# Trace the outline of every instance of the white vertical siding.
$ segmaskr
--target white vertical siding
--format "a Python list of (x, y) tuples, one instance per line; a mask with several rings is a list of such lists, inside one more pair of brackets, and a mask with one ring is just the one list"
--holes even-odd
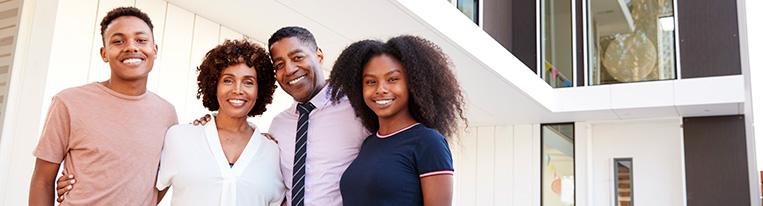
[(456, 180), (454, 192), (454, 205), (511, 205), (522, 206), (539, 204), (539, 169), (540, 165), (539, 150), (539, 125), (503, 125), (501, 126), (482, 126), (468, 128), (466, 132), (459, 136), (456, 145), (452, 143), (456, 173)]
[(478, 135), (476, 139), (477, 143), (476, 182), (477, 187), (476, 190), (476, 205), (493, 205), (494, 201), (493, 197), (495, 196), (494, 190), (495, 168), (495, 146), (494, 141), (497, 137), (495, 135), (495, 127), (477, 127), (477, 133)]
[(494, 192), (493, 201), (494, 205), (508, 205), (515, 198), (513, 184), (514, 186), (514, 174), (515, 168), (514, 161), (514, 127), (510, 126), (495, 126), (494, 147), (495, 154), (494, 161), (495, 162), (494, 169)]
[(477, 128), (469, 128), (460, 138), (461, 146), (459, 152), (459, 156), (460, 163), (458, 163), (458, 169), (454, 167), (459, 187), (459, 191), (460, 201), (457, 205), (476, 205), (477, 191), (476, 178), (477, 172), (477, 137), (478, 139)]

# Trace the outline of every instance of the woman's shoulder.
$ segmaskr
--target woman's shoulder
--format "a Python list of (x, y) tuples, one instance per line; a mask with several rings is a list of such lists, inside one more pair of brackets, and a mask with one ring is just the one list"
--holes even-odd
[(204, 132), (204, 126), (198, 126), (190, 124), (177, 124), (170, 127), (167, 131), (165, 137), (165, 144), (169, 143), (186, 142), (195, 139), (194, 137), (199, 137), (203, 136)]

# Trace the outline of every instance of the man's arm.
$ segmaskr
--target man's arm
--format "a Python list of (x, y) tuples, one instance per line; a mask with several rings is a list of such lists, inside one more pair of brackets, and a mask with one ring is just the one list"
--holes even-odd
[(54, 186), (55, 180), (60, 164), (50, 162), (37, 158), (33, 175), (31, 179), (29, 195), (29, 206), (49, 206), (54, 204), (55, 195), (56, 191)]

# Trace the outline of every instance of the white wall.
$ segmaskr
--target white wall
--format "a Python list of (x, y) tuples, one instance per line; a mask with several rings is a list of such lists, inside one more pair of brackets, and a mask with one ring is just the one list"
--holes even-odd
[[(180, 123), (187, 123), (207, 112), (196, 98), (196, 66), (201, 63), (204, 54), (226, 38), (242, 38), (243, 35), (231, 29), (161, 0), (71, 0), (47, 1), (27, 0), (23, 6), (15, 62), (9, 93), (7, 111), (0, 140), (0, 195), (0, 205), (25, 205), (27, 200), (29, 179), (33, 169), (34, 159), (32, 151), (36, 144), (52, 96), (62, 89), (97, 81), (103, 81), (109, 78), (109, 68), (99, 57), (99, 49), (102, 45), (99, 24), (104, 15), (113, 8), (120, 6), (136, 6), (148, 14), (154, 25), (154, 35), (159, 48), (159, 54), (149, 78), (148, 88), (172, 103), (177, 110)], [(273, 103), (263, 118), (253, 118), (260, 128), (266, 130), (269, 125), (269, 120), (277, 113), (290, 105), (292, 99), (279, 89)]]
[(538, 125), (527, 124), (525, 125), (486, 126), (471, 127), (451, 141), (451, 148), (454, 156), (455, 172), (454, 205), (494, 205), (521, 206), (540, 205), (539, 185), (540, 175), (540, 129)]
[[(614, 199), (614, 179), (613, 158), (628, 157), (633, 157), (633, 186), (634, 204), (656, 206), (672, 206), (685, 205), (685, 174), (684, 170), (681, 119), (669, 119), (620, 121), (590, 124), (590, 138), (588, 147), (591, 154), (587, 160), (591, 165), (587, 165), (591, 180), (585, 180), (591, 185), (585, 192), (591, 193), (588, 205), (599, 206), (606, 206), (613, 205)], [(576, 158), (582, 161), (582, 157)], [(580, 140), (576, 135), (576, 140)], [(577, 164), (581, 166), (586, 164)]]
[[(576, 205), (606, 206), (614, 205), (613, 158), (624, 157), (632, 157), (634, 162), (634, 203), (640, 205), (658, 206), (662, 205), (669, 206), (685, 205), (683, 149), (681, 118), (656, 119), (598, 122), (575, 122), (575, 197)], [(488, 205), (533, 206), (540, 205), (540, 159), (540, 124), (526, 125), (485, 126), (471, 127), (451, 143), (455, 165), (455, 186), (454, 201), (455, 205)]]

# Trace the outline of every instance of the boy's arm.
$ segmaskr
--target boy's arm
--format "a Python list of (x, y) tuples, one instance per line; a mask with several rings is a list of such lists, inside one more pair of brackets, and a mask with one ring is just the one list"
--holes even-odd
[(29, 195), (29, 206), (50, 206), (54, 204), (55, 194), (56, 191), (54, 186), (55, 180), (60, 164), (50, 162), (37, 158), (33, 175), (31, 179)]

